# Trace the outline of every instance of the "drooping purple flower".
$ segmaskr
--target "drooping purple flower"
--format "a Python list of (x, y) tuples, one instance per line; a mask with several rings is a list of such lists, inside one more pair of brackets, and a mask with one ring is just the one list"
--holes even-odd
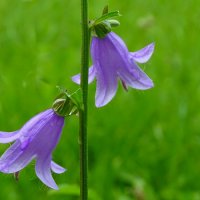
[[(145, 90), (153, 87), (153, 83), (151, 79), (140, 69), (136, 62), (141, 63), (147, 62), (150, 58), (154, 50), (154, 43), (150, 44), (142, 49), (138, 51), (134, 52), (129, 52), (125, 44), (121, 38), (113, 32), (109, 32), (104, 38), (93, 37), (91, 44), (91, 53), (93, 64), (89, 69), (89, 73), (88, 82), (91, 83), (96, 76), (97, 84), (95, 102), (96, 106), (100, 107), (105, 105), (112, 100), (116, 93), (118, 85), (118, 78), (122, 81), (123, 86), (126, 88), (129, 86), (141, 90)], [(72, 77), (72, 80), (78, 84), (80, 84), (80, 74), (79, 74)]]
[(52, 160), (52, 152), (56, 146), (60, 138), (60, 137), (64, 123), (64, 117), (58, 116), (52, 109), (48, 109), (32, 118), (19, 130), (14, 132), (0, 132), (0, 143), (7, 143), (15, 141), (6, 151), (0, 158), (0, 171), (4, 173), (17, 173), (25, 167), (34, 159), (36, 160), (35, 170), (38, 177), (42, 182), (51, 188), (58, 189), (58, 188), (52, 176), (51, 171), (59, 174), (64, 172), (66, 170), (57, 164)]

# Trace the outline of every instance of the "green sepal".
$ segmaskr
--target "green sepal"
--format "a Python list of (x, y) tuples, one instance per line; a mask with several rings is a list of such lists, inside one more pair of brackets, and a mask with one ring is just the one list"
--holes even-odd
[(80, 87), (79, 89), (75, 91), (75, 92), (71, 94), (67, 93), (67, 95), (76, 106), (77, 106), (78, 110), (83, 110), (82, 94), (82, 91)]
[(57, 115), (65, 117), (68, 116), (75, 114), (76, 114), (80, 111), (78, 110), (83, 110), (82, 98), (81, 89), (78, 89), (78, 90), (71, 94), (66, 91), (61, 90), (62, 92), (58, 95), (53, 103), (52, 108)]
[(102, 22), (97, 25), (93, 27), (93, 31), (95, 35), (96, 36), (100, 38), (104, 38), (110, 31), (111, 33), (112, 28), (111, 30), (111, 26), (109, 22), (108, 21), (104, 21)]
[(112, 12), (111, 12), (104, 14), (99, 18), (94, 21), (94, 25), (96, 25), (102, 22), (103, 21), (116, 17), (121, 16), (119, 12), (120, 11), (114, 11)]
[(116, 17), (121, 16), (119, 12), (119, 11), (108, 12), (108, 6), (105, 6), (103, 10), (103, 15), (100, 17), (94, 20), (89, 21), (89, 28), (90, 28), (93, 35), (94, 36), (101, 38), (104, 38), (108, 33), (112, 31), (112, 27), (116, 27), (120, 25), (119, 21), (112, 19), (112, 18)]
[(109, 13), (108, 12), (108, 5), (106, 5), (103, 10), (102, 15)]

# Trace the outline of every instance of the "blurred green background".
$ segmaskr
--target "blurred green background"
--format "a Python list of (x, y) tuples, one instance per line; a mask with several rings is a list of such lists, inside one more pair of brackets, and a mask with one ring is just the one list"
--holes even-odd
[[(111, 0), (94, 1), (90, 0), (89, 18), (99, 17), (103, 7), (109, 3), (110, 10), (119, 10), (123, 16), (119, 19), (122, 25), (114, 30), (125, 40), (130, 51), (135, 51), (154, 41), (157, 45), (152, 58), (147, 64), (140, 65), (154, 81), (156, 87), (147, 91), (139, 91), (130, 89), (127, 94), (120, 86), (116, 96), (106, 107), (98, 109), (94, 107), (95, 83), (89, 85), (89, 174), (90, 200), (200, 200), (200, 112), (199, 108), (200, 96), (200, 0), (176, 0), (172, 1), (166, 0), (125, 0), (121, 1)], [(0, 130), (11, 131), (19, 129), (29, 118), (51, 106), (53, 100), (57, 93), (56, 85), (64, 86), (72, 91), (76, 89), (76, 85), (69, 78), (80, 71), (80, 51), (81, 45), (80, 22), (80, 2), (76, 0), (0, 0)], [(13, 175), (0, 174), (0, 199), (11, 200), (64, 200), (78, 200), (77, 192), (79, 179), (78, 117), (67, 119), (61, 140), (54, 154), (54, 160), (69, 170), (65, 174), (53, 176), (61, 189), (57, 192), (52, 192), (37, 179), (34, 170), (34, 162), (21, 172), (19, 182), (14, 181)], [(1, 155), (9, 145), (0, 144)]]

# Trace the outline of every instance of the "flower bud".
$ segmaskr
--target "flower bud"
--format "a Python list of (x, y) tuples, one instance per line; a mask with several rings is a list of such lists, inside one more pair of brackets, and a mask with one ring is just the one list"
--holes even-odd
[(120, 22), (118, 20), (114, 20), (112, 19), (107, 21), (109, 22), (111, 27), (116, 27), (120, 25)]

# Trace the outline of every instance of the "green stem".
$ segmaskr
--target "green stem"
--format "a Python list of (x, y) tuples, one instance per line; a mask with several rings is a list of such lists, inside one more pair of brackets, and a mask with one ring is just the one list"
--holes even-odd
[(88, 183), (87, 179), (88, 167), (88, 155), (87, 134), (87, 107), (88, 87), (88, 74), (89, 54), (89, 49), (90, 35), (88, 25), (88, 4), (87, 0), (81, 0), (81, 15), (82, 35), (82, 40), (81, 61), (81, 86), (83, 97), (82, 95), (83, 101), (83, 107), (84, 109), (79, 112), (80, 134), (80, 199), (83, 200), (87, 200), (88, 198)]

